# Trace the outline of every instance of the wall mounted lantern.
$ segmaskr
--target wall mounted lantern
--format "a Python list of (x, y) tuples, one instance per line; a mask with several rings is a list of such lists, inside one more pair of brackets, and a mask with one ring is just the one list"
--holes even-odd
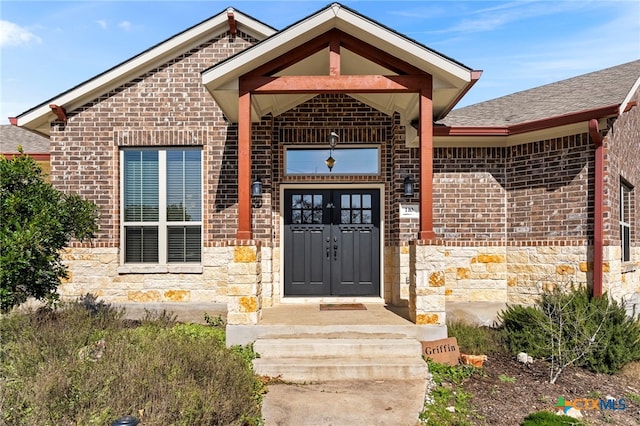
[(404, 179), (403, 184), (404, 192), (404, 196), (408, 197), (412, 197), (414, 194), (414, 182), (410, 175), (407, 175)]
[(337, 133), (333, 131), (330, 134), (330, 153), (329, 157), (325, 160), (325, 162), (330, 172), (334, 166), (336, 161), (332, 156), (332, 154), (338, 142), (339, 137)]
[(251, 196), (255, 198), (257, 197), (261, 197), (263, 188), (262, 182), (260, 178), (256, 178), (256, 180), (252, 183), (251, 188)]

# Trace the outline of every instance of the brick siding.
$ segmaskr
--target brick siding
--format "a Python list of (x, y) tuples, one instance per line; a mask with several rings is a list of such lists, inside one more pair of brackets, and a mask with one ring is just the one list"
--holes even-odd
[(230, 174), (237, 169), (237, 129), (226, 122), (221, 111), (202, 83), (200, 72), (257, 42), (245, 34), (239, 33), (233, 40), (225, 34), (169, 61), (81, 107), (67, 112), (69, 119), (66, 124), (53, 123), (51, 134), (51, 180), (58, 188), (66, 192), (75, 192), (95, 202), (101, 208), (100, 231), (91, 244), (95, 247), (118, 247), (119, 240), (119, 147), (127, 146), (199, 145), (203, 147), (203, 166), (205, 173), (203, 205), (216, 207), (208, 210), (203, 222), (205, 247), (213, 244), (211, 236), (215, 234), (218, 239), (235, 238), (237, 210), (235, 206), (237, 194), (237, 179)]

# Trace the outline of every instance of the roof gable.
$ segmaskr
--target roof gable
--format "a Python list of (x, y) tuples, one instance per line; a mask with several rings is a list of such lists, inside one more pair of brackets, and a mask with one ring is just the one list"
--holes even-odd
[[(231, 26), (259, 40), (266, 38), (275, 33), (275, 29), (236, 10), (230, 8), (154, 46), (126, 61), (66, 91), (19, 115), (15, 121), (18, 126), (25, 127), (39, 132), (48, 135), (50, 122), (57, 117), (51, 112), (50, 103), (64, 107), (67, 111), (71, 111), (139, 76), (177, 56), (194, 48), (209, 40), (229, 32)], [(230, 20), (229, 13), (233, 14), (233, 20)]]
[[(334, 3), (272, 36), (203, 72), (203, 82), (231, 121), (238, 121), (238, 109), (239, 79), (268, 63), (298, 50), (333, 31), (339, 31), (389, 55), (421, 72), (433, 75), (434, 116), (438, 117), (446, 114), (479, 77), (479, 73), (383, 26), (338, 3)], [(392, 95), (388, 94), (349, 94), (361, 101), (389, 114), (398, 110), (407, 122), (418, 115), (417, 96), (413, 94)], [(257, 120), (263, 115), (269, 113), (278, 114), (310, 98), (313, 94), (278, 95), (260, 95), (252, 104), (252, 119)], [(340, 66), (343, 74), (362, 75), (398, 75), (398, 70), (383, 67), (369, 58), (365, 58), (347, 48), (341, 58)], [(329, 47), (293, 63), (289, 68), (279, 71), (277, 75), (329, 75)]]

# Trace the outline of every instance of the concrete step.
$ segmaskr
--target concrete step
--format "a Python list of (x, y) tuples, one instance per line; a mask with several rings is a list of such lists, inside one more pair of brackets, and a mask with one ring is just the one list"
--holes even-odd
[(428, 371), (427, 364), (421, 359), (421, 345), (417, 340), (406, 338), (381, 338), (377, 337), (365, 338), (328, 338), (323, 337), (287, 338), (272, 338), (258, 339), (253, 346), (259, 357), (253, 361), (254, 371), (260, 376), (279, 377), (283, 380), (292, 382), (350, 380), (394, 380), (423, 379), (427, 377)]
[(351, 358), (382, 357), (412, 357), (421, 354), (421, 344), (415, 339), (404, 338), (400, 339), (376, 338), (278, 338), (274, 339), (259, 339), (253, 344), (254, 351), (264, 358), (301, 357), (340, 357)]
[(254, 372), (261, 376), (278, 377), (286, 381), (297, 382), (349, 380), (395, 380), (426, 379), (428, 374), (427, 364), (419, 357), (391, 357), (359, 358), (331, 357), (289, 357), (285, 358), (259, 358), (254, 360)]
[(406, 338), (414, 339), (418, 341), (428, 341), (447, 338), (447, 329), (445, 325), (434, 325), (418, 326), (414, 324), (403, 325), (367, 324), (340, 324), (318, 325), (283, 324), (235, 325), (227, 324), (227, 346), (238, 345), (246, 345), (265, 338), (314, 338), (318, 337), (325, 338), (383, 338), (387, 339)]

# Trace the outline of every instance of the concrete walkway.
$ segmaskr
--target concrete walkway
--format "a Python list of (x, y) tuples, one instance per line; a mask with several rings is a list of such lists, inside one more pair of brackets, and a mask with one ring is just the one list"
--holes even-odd
[[(269, 384), (263, 401), (262, 414), (266, 426), (414, 426), (419, 425), (419, 415), (423, 408), (425, 397), (429, 391), (429, 380), (386, 380), (382, 381), (360, 380), (347, 381), (343, 380), (299, 384), (287, 383)], [(366, 324), (376, 329), (383, 325), (400, 327), (410, 324), (403, 309), (392, 312), (393, 308), (386, 308), (381, 305), (368, 305), (367, 311), (347, 311), (334, 313), (320, 312), (317, 307), (288, 305), (265, 309), (261, 324), (268, 327), (280, 326), (289, 328), (332, 325), (339, 317), (339, 324), (343, 326)], [(155, 312), (170, 311), (181, 321), (203, 322), (205, 312), (211, 316), (226, 317), (226, 306), (222, 304), (145, 304), (143, 310), (140, 305), (126, 306), (128, 316), (139, 317), (147, 311)], [(447, 304), (447, 315), (449, 319), (492, 325), (496, 319), (496, 312), (504, 308), (504, 304), (484, 303), (461, 303)]]
[(414, 426), (419, 424), (418, 417), (423, 408), (428, 382), (424, 380), (394, 381), (357, 381), (337, 381), (307, 384), (268, 384), (268, 392), (264, 397), (262, 413), (266, 426), (357, 426), (361, 425), (374, 426)]

